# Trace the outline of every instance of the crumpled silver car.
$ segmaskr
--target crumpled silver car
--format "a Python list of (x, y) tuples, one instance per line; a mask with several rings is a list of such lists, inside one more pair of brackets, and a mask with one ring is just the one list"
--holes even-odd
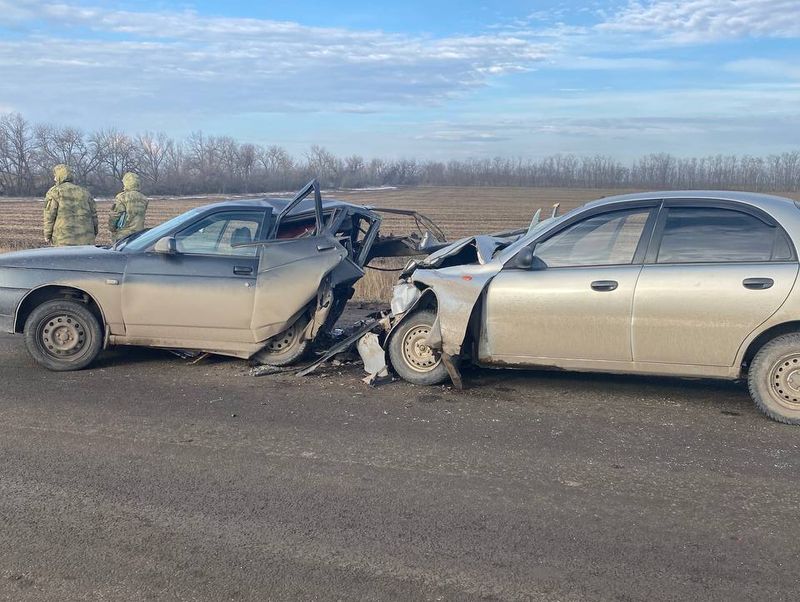
[(787, 198), (738, 192), (674, 191), (618, 196), (595, 201), (564, 215), (533, 223), (527, 231), (459, 240), (420, 261), (411, 261), (396, 287), (392, 306), (394, 318), (387, 341), (390, 362), (400, 377), (417, 384), (437, 384), (450, 378), (460, 386), (459, 360), (491, 367), (525, 367), (731, 379), (747, 378), (752, 399), (764, 414), (783, 423), (800, 424), (800, 293), (797, 246), (800, 241), (800, 204)]
[[(194, 209), (152, 229), (121, 240), (111, 247), (86, 246), (36, 249), (0, 255), (0, 329), (24, 335), (28, 351), (38, 363), (52, 370), (75, 370), (88, 366), (107, 345), (135, 345), (199, 351), (258, 360), (278, 367), (299, 361), (317, 338), (328, 332), (341, 314), (367, 264), (375, 257), (427, 253), (444, 235), (430, 220), (414, 212), (376, 209), (337, 201), (322, 201), (319, 185), (314, 179), (291, 200), (274, 199), (229, 201)], [(380, 235), (381, 211), (409, 215), (418, 224), (418, 233), (397, 237)]]

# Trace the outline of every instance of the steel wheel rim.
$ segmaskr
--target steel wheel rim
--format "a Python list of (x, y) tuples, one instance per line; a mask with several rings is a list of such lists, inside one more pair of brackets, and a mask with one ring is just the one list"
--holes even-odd
[(295, 345), (301, 329), (296, 328), (296, 325), (292, 325), (281, 333), (271, 338), (266, 345), (266, 349), (268, 353), (275, 354), (285, 353)]
[(86, 349), (89, 336), (83, 323), (71, 313), (57, 313), (43, 321), (38, 332), (38, 341), (43, 351), (51, 357), (64, 360), (73, 360)]
[(773, 399), (783, 407), (795, 411), (800, 411), (800, 353), (793, 353), (784, 356), (774, 363), (769, 374), (769, 386)]
[(420, 325), (412, 328), (407, 332), (403, 338), (402, 344), (403, 356), (406, 363), (411, 369), (417, 372), (424, 373), (429, 372), (434, 369), (440, 364), (441, 360), (440, 354), (436, 353), (427, 343), (428, 336), (430, 335), (430, 326), (424, 325)]

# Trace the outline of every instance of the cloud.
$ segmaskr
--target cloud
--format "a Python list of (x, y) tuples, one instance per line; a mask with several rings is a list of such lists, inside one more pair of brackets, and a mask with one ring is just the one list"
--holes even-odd
[[(9, 100), (24, 106), (29, 100), (40, 107), (55, 106), (69, 98), (71, 105), (101, 106), (105, 112), (148, 111), (208, 112), (337, 111), (364, 112), (387, 106), (432, 105), (487, 84), (493, 77), (530, 70), (554, 51), (550, 45), (506, 33), (438, 37), (306, 26), (297, 23), (260, 19), (203, 16), (191, 11), (140, 12), (112, 10), (101, 7), (25, 0), (13, 3), (0, 0), (0, 23), (30, 24), (27, 35), (0, 40), (0, 63)], [(53, 31), (47, 36), (37, 31)]]
[(489, 131), (481, 131), (475, 127), (440, 129), (424, 133), (416, 136), (415, 139), (420, 140), (461, 143), (484, 143), (499, 142), (511, 139), (508, 135), (502, 135)]
[(796, 79), (800, 80), (800, 65), (786, 61), (750, 58), (729, 62), (724, 65), (724, 69), (729, 72), (756, 77), (760, 80), (769, 79), (791, 80)]
[(607, 21), (598, 25), (597, 30), (601, 32), (623, 34), (659, 34), (664, 41), (681, 44), (692, 44), (744, 38), (787, 38), (800, 37), (800, 3), (796, 0), (657, 0), (650, 2), (634, 1)]

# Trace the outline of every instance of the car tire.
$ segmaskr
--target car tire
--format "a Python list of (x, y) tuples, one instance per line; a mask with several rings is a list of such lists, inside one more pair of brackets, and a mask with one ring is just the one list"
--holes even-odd
[(84, 303), (66, 299), (46, 301), (35, 308), (27, 318), (24, 328), (24, 336), (27, 349), (32, 358), (40, 365), (52, 371), (71, 371), (80, 370), (91, 364), (98, 356), (103, 346), (103, 332), (100, 322)]
[(748, 369), (748, 385), (751, 396), (758, 409), (768, 417), (782, 423), (796, 425), (800, 424), (800, 333), (792, 333), (779, 336), (765, 344), (756, 354)]
[(405, 319), (392, 334), (389, 344), (389, 357), (393, 369), (401, 378), (411, 383), (419, 385), (435, 385), (443, 383), (448, 379), (449, 375), (440, 354), (426, 345), (425, 340), (430, 333), (437, 315), (432, 311), (424, 310), (416, 312)]
[(260, 364), (278, 367), (289, 366), (302, 360), (310, 351), (312, 340), (302, 338), (308, 323), (308, 317), (302, 316), (291, 326), (282, 332), (270, 338), (262, 349), (253, 356), (253, 360)]

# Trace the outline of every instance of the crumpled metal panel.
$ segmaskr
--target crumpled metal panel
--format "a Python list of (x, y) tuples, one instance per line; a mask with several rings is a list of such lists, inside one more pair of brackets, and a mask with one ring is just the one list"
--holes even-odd
[(491, 264), (455, 266), (436, 270), (418, 269), (412, 275), (412, 281), (430, 288), (436, 296), (438, 305), (437, 316), (441, 333), (442, 351), (451, 357), (461, 355), (461, 350), (467, 331), (471, 314), (485, 287), (503, 266), (491, 262)]
[(421, 291), (410, 282), (401, 282), (393, 287), (393, 295), (391, 301), (391, 307), (392, 315), (399, 316), (403, 314), (411, 308), (419, 299), (421, 295)]
[(514, 240), (513, 238), (487, 235), (478, 235), (469, 237), (463, 238), (433, 253), (424, 259), (418, 262), (419, 267), (426, 268), (433, 268), (438, 267), (448, 258), (456, 255), (465, 248), (470, 245), (475, 246), (478, 263), (482, 265), (491, 261), (493, 256), (497, 249), (508, 244)]

